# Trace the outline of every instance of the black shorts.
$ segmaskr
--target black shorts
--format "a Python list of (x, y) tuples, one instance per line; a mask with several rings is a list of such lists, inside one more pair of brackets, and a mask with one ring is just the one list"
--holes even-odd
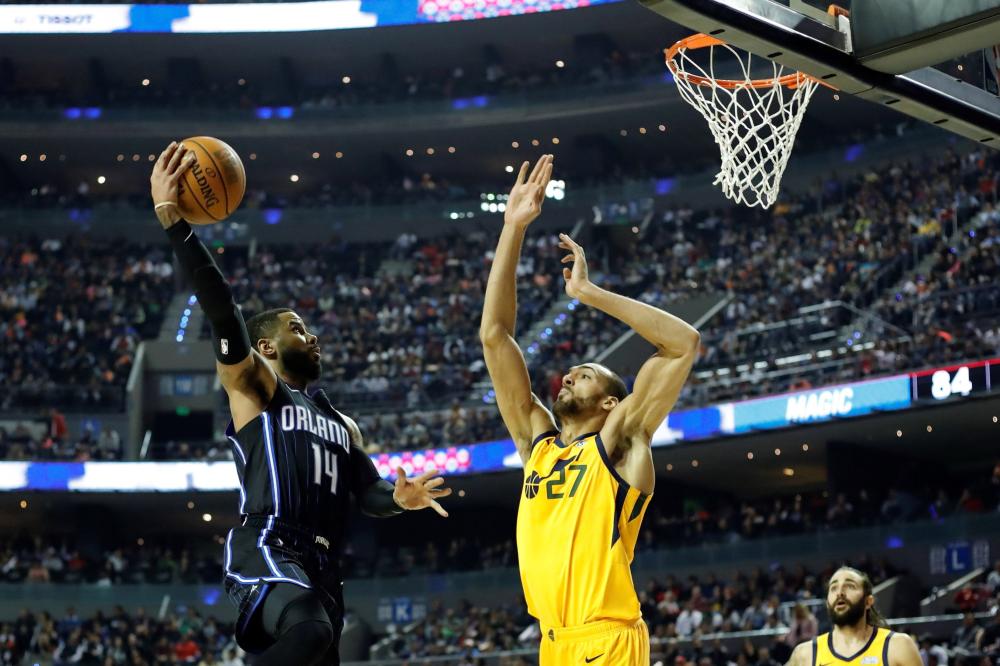
[(288, 584), (315, 591), (327, 612), (334, 631), (335, 644), (339, 644), (340, 634), (343, 627), (343, 583), (337, 559), (329, 553), (330, 542), (308, 531), (270, 518), (248, 518), (244, 525), (231, 530), (227, 538), (224, 555), (225, 576), (224, 584), (227, 594), (239, 611), (236, 627), (236, 639), (241, 648), (251, 653), (262, 652), (275, 643), (275, 638), (266, 631), (261, 622), (261, 610), (270, 591), (278, 584)]

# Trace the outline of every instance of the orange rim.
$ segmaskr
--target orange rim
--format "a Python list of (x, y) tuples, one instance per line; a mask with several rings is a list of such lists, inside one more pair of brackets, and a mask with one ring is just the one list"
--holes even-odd
[(796, 88), (809, 81), (815, 82), (835, 90), (836, 88), (815, 77), (799, 72), (779, 77), (746, 80), (714, 79), (680, 71), (675, 59), (678, 53), (684, 50), (693, 50), (717, 46), (723, 46), (727, 44), (722, 40), (703, 33), (699, 33), (680, 40), (665, 50), (665, 59), (668, 67), (673, 75), (690, 83), (701, 86), (716, 86), (727, 89), (750, 88), (770, 88), (777, 84), (792, 89)]

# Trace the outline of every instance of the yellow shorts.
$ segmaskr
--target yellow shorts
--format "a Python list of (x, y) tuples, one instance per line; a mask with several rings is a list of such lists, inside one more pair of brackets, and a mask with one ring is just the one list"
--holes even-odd
[(633, 624), (611, 621), (590, 623), (576, 627), (556, 628), (541, 626), (542, 633), (539, 662), (540, 666), (628, 666), (649, 666), (650, 658), (648, 629), (644, 621), (640, 619)]

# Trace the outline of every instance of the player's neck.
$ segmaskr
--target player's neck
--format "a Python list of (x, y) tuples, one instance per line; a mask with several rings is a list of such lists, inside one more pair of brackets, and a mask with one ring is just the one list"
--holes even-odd
[(562, 428), (560, 434), (560, 440), (564, 443), (570, 443), (581, 435), (600, 431), (606, 419), (605, 415), (597, 415), (588, 419), (577, 421), (561, 421)]
[(863, 618), (860, 622), (855, 625), (847, 626), (834, 626), (833, 631), (835, 641), (850, 646), (860, 646), (867, 642), (871, 636), (875, 628), (867, 624), (867, 620)]
[(278, 374), (282, 381), (290, 387), (300, 391), (305, 392), (309, 382), (299, 377), (290, 374), (283, 369), (279, 369)]

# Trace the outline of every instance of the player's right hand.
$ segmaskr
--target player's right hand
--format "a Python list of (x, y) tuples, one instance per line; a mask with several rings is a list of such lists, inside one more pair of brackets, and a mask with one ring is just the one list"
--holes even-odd
[(546, 188), (551, 178), (553, 167), (553, 155), (545, 154), (537, 161), (531, 172), (530, 177), (526, 177), (529, 162), (525, 161), (521, 167), (516, 181), (507, 200), (504, 219), (505, 224), (512, 224), (519, 228), (525, 228), (539, 216), (544, 201)]
[(193, 164), (196, 156), (184, 146), (173, 141), (161, 154), (155, 164), (150, 178), (151, 194), (154, 205), (165, 203), (172, 203), (176, 205), (178, 200), (179, 182), (185, 173)]

